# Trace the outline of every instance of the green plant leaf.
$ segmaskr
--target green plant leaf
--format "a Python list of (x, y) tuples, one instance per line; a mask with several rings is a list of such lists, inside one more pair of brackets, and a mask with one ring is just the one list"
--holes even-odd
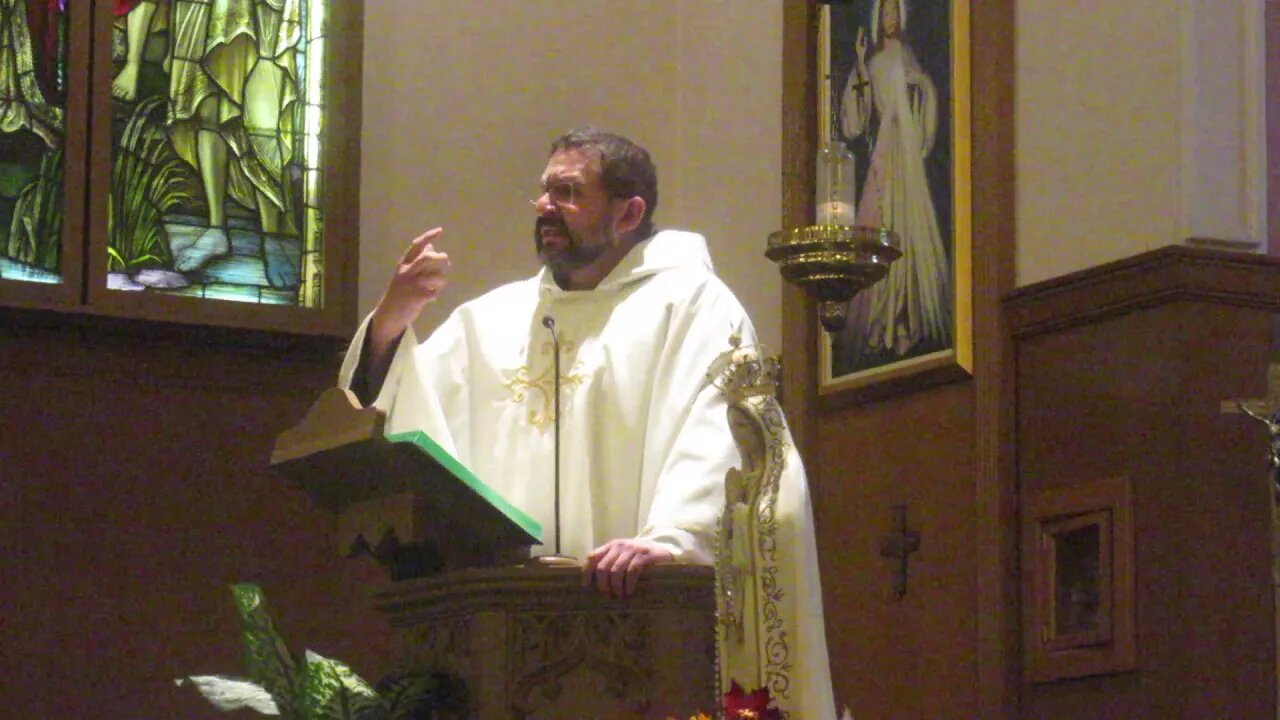
[(433, 717), (432, 712), (444, 708), (458, 709), (465, 706), (465, 692), (460, 681), (441, 674), (415, 674), (388, 677), (379, 682), (376, 689), (386, 705), (388, 713), (387, 720), (414, 720), (421, 717)]
[(326, 658), (310, 651), (306, 651), (301, 710), (301, 720), (387, 720), (387, 710), (384, 702), (368, 683), (355, 674), (349, 667), (339, 661)]
[(175, 680), (176, 685), (193, 687), (218, 710), (226, 712), (242, 709), (251, 709), (263, 715), (276, 716), (281, 715), (272, 695), (259, 685), (244, 679), (215, 675), (199, 675)]
[(259, 683), (274, 698), (282, 717), (291, 720), (298, 717), (299, 681), (297, 664), (278, 633), (270, 616), (266, 610), (264, 597), (260, 588), (251, 584), (238, 584), (231, 587), (242, 622), (242, 634), (246, 656), (246, 669), (251, 679)]

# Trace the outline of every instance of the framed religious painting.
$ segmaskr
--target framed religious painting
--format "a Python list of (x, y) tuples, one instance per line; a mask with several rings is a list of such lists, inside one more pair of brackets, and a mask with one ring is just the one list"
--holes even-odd
[(847, 326), (837, 334), (820, 333), (819, 395), (864, 398), (883, 396), (967, 376), (972, 370), (972, 280), (971, 257), (969, 0), (851, 0), (821, 5), (818, 43), (818, 153), (816, 187), (831, 197), (817, 197), (817, 223), (866, 226), (891, 231), (902, 253), (884, 278), (849, 301)]

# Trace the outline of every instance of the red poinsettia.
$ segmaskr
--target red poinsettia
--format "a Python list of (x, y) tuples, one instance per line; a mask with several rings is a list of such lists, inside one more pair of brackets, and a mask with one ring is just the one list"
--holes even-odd
[(771, 707), (772, 701), (766, 688), (759, 688), (748, 694), (736, 681), (732, 681), (730, 690), (723, 697), (723, 707), (726, 717), (730, 720), (782, 720), (781, 711), (775, 707)]

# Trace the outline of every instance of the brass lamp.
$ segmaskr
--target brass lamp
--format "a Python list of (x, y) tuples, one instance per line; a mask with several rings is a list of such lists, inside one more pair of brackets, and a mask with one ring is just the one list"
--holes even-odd
[(774, 232), (769, 236), (766, 257), (779, 264), (782, 277), (787, 281), (799, 285), (818, 300), (818, 313), (821, 324), (828, 333), (838, 332), (846, 326), (848, 302), (859, 292), (884, 278), (891, 263), (901, 256), (898, 236), (887, 228), (849, 225), (813, 225)]

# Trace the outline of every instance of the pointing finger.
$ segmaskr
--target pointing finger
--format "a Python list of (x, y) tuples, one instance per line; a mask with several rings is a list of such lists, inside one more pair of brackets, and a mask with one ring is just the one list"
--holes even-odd
[(429, 244), (416, 259), (411, 261), (407, 269), (409, 274), (440, 273), (452, 266), (447, 253), (434, 252)]
[(424, 248), (429, 247), (431, 243), (442, 235), (443, 231), (443, 227), (436, 227), (420, 235), (414, 239), (406, 250), (401, 259), (401, 263), (407, 263), (413, 260), (422, 252)]

